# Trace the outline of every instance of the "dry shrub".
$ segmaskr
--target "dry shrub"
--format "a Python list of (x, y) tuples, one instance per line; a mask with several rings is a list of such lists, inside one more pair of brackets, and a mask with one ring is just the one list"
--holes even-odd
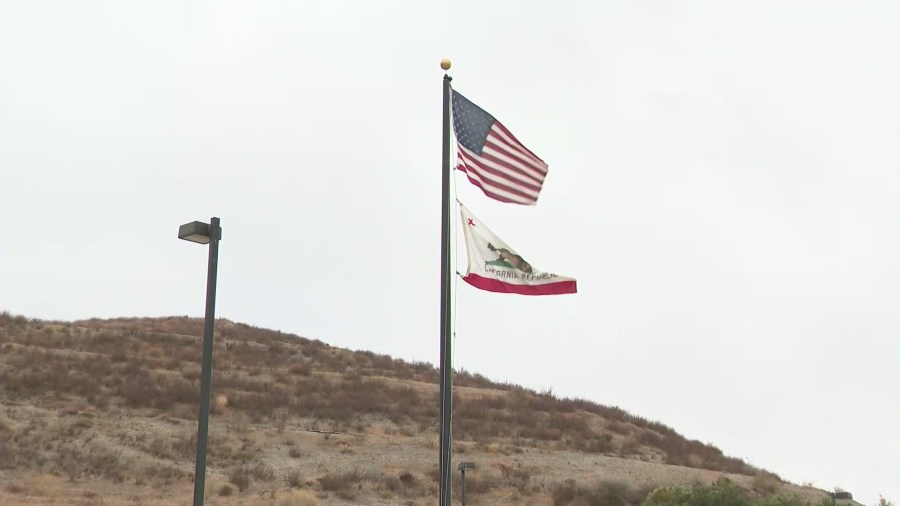
[(398, 479), (403, 483), (408, 486), (416, 486), (417, 480), (414, 475), (407, 471), (405, 471), (399, 475)]
[(613, 432), (618, 434), (628, 436), (631, 432), (631, 426), (626, 422), (619, 420), (611, 420), (606, 425), (607, 429)]
[[(501, 486), (501, 481), (495, 474), (482, 472), (482, 473), (475, 473), (467, 474), (466, 479), (466, 488), (467, 494), (478, 495), (486, 494)], [(458, 489), (460, 485), (456, 482), (460, 480), (455, 472), (453, 478), (453, 484), (454, 490)]]
[(326, 491), (335, 492), (349, 491), (360, 484), (369, 477), (358, 470), (354, 470), (346, 472), (335, 474), (330, 473), (323, 476), (318, 479), (321, 488)]
[[(188, 458), (196, 456), (197, 446), (197, 436), (196, 432), (189, 432), (176, 437), (171, 445), (171, 447), (176, 456), (182, 458)], [(208, 446), (211, 447), (215, 446), (216, 440), (219, 438), (208, 438)]]
[(25, 494), (29, 489), (22, 484), (18, 483), (8, 483), (5, 487), (6, 492), (13, 494)]
[(127, 467), (122, 460), (122, 454), (121, 450), (110, 448), (97, 442), (92, 442), (84, 447), (77, 449), (73, 447), (65, 449), (68, 451), (77, 452), (72, 457), (80, 462), (89, 475), (105, 477), (114, 481), (118, 482), (122, 481), (122, 472), (123, 468)]
[(767, 495), (772, 494), (779, 490), (781, 486), (781, 483), (777, 476), (771, 473), (760, 472), (753, 477), (752, 486), (753, 490)]
[(583, 440), (583, 445), (579, 446), (578, 441), (580, 440), (569, 441), (569, 446), (576, 449), (590, 453), (606, 454), (613, 452), (614, 448), (612, 441), (612, 436), (609, 434), (601, 434), (589, 439)]
[(504, 464), (499, 464), (501, 479), (509, 486), (516, 488), (520, 493), (527, 494), (529, 490), (529, 483), (531, 478), (531, 474), (529, 470), (520, 466), (516, 467), (508, 466)]
[(687, 462), (686, 463), (688, 467), (697, 468), (702, 468), (704, 464), (704, 461), (702, 457), (694, 453), (690, 453), (687, 458)]
[(277, 506), (319, 506), (319, 500), (311, 492), (303, 491), (292, 491), (286, 496), (280, 497), (278, 501), (274, 503)]
[(295, 364), (289, 367), (288, 371), (292, 374), (303, 376), (309, 376), (312, 372), (312, 366), (310, 362), (304, 361), (305, 362)]
[(384, 479), (384, 485), (386, 489), (396, 494), (408, 495), (411, 491), (415, 489), (418, 483), (414, 475), (408, 472), (404, 472), (396, 476), (389, 476)]
[(238, 434), (245, 434), (250, 431), (250, 426), (248, 418), (244, 412), (238, 411), (231, 411), (229, 415), (227, 426), (228, 430), (236, 432)]
[(249, 469), (250, 475), (255, 479), (259, 481), (264, 481), (266, 482), (274, 480), (275, 476), (273, 468), (269, 465), (265, 463), (261, 462), (257, 462), (254, 466)]
[(301, 488), (303, 485), (303, 479), (302, 475), (298, 469), (293, 469), (288, 472), (285, 478), (286, 483), (290, 486), (294, 488)]
[(237, 487), (241, 491), (245, 491), (249, 487), (250, 483), (250, 475), (248, 470), (244, 467), (240, 467), (232, 471), (232, 472), (229, 476), (229, 482)]
[(170, 445), (166, 443), (163, 439), (159, 437), (155, 437), (150, 443), (147, 448), (148, 453), (158, 458), (170, 458)]
[(635, 504), (640, 504), (646, 494), (634, 490), (627, 483), (616, 481), (603, 481), (591, 487), (579, 485), (571, 478), (563, 482), (554, 484), (551, 490), (552, 506), (574, 506), (578, 505), (603, 506), (629, 506)]
[(620, 455), (624, 456), (628, 456), (638, 454), (641, 446), (635, 437), (631, 435), (624, 438), (618, 451)]
[(218, 495), (223, 496), (228, 496), (232, 495), (233, 491), (233, 489), (228, 485), (223, 485), (220, 489), (218, 493)]
[(384, 478), (383, 483), (386, 489), (396, 494), (403, 493), (403, 486), (398, 477), (392, 476), (388, 476)]

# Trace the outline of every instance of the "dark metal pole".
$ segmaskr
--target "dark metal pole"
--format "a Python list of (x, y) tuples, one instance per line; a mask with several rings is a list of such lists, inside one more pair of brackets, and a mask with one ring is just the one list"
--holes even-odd
[(445, 73), (443, 80), (443, 102), (442, 189), (441, 253), (440, 340), (440, 414), (441, 418), (440, 431), (440, 506), (451, 506), (451, 431), (452, 374), (451, 365), (451, 311), (450, 227), (450, 109), (451, 77)]
[(194, 489), (194, 506), (203, 506), (204, 493), (210, 400), (215, 302), (218, 255), (218, 244), (221, 237), (220, 219), (216, 217), (212, 217), (209, 228), (209, 251), (206, 305), (203, 345), (200, 405), (198, 428), (197, 449)]
[(461, 506), (466, 506), (466, 495), (465, 474), (465, 469), (461, 469)]

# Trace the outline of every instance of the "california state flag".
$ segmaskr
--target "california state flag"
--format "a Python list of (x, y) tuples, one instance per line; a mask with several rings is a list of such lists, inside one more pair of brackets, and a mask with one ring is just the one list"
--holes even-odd
[(550, 295), (576, 293), (576, 279), (539, 271), (497, 236), (482, 222), (472, 215), (466, 207), (460, 204), (460, 208), (468, 256), (468, 270), (464, 280), (476, 288), (494, 292), (528, 295)]

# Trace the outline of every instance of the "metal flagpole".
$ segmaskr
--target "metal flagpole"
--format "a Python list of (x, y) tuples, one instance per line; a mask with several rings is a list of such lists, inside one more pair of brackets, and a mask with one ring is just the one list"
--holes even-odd
[[(439, 447), (440, 457), (440, 506), (451, 506), (451, 413), (452, 391), (451, 349), (451, 307), (450, 230), (450, 177), (451, 157), (450, 111), (451, 77), (445, 73), (443, 80), (442, 157), (442, 201), (441, 242), (440, 351), (440, 443)], [(448, 71), (451, 65), (450, 59), (443, 59), (441, 63), (442, 70)]]

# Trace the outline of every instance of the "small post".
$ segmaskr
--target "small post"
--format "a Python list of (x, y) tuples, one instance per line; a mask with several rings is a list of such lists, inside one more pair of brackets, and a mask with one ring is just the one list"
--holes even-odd
[(465, 477), (465, 473), (467, 469), (474, 469), (475, 467), (474, 462), (462, 462), (457, 466), (461, 473), (461, 505), (466, 506), (466, 492)]
[(460, 469), (461, 475), (461, 504), (462, 506), (466, 506), (466, 496), (465, 473), (465, 469)]
[(840, 489), (837, 489), (833, 492), (828, 493), (832, 496), (832, 502), (833, 506), (836, 506), (836, 499), (841, 498), (839, 499), (846, 500), (852, 500), (853, 497), (851, 493)]

